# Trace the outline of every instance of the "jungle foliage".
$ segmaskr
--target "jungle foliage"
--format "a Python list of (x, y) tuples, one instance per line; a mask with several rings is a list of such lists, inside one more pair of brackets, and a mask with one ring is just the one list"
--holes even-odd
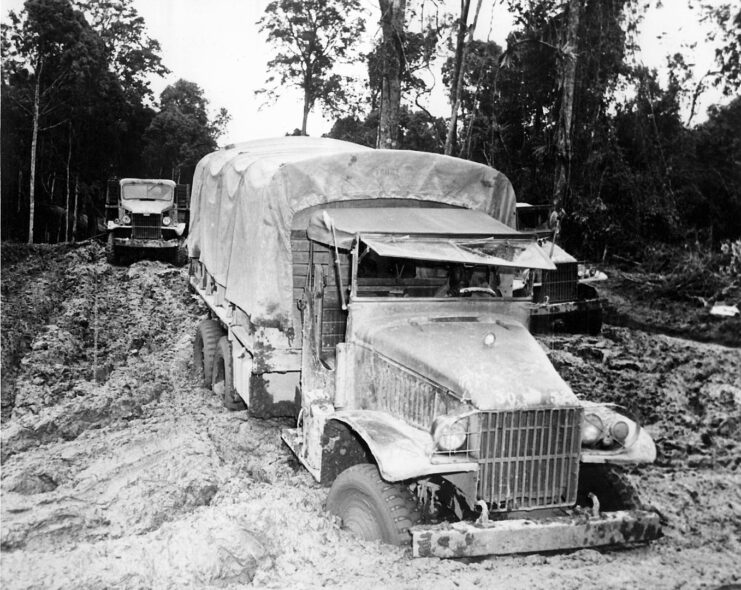
[[(566, 185), (557, 205), (565, 210), (563, 236), (569, 249), (581, 256), (601, 257), (606, 251), (637, 257), (652, 243), (720, 242), (741, 235), (741, 98), (711, 109), (702, 125), (689, 126), (686, 105), (712, 83), (732, 96), (739, 89), (739, 52), (741, 48), (741, 11), (729, 4), (699, 7), (699, 17), (715, 22), (717, 68), (697, 83), (689, 75), (683, 54), (668, 56), (669, 82), (662, 84), (657, 73), (638, 64), (634, 58), (636, 30), (646, 6), (636, 0), (540, 0), (536, 2), (507, 1), (516, 23), (503, 48), (490, 41), (472, 40), (467, 48), (452, 155), (485, 163), (503, 171), (512, 181), (520, 202), (553, 204), (560, 167), (565, 170)], [(443, 152), (448, 122), (411, 107), (411, 98), (421, 90), (408, 82), (402, 86), (406, 106), (401, 112), (399, 148)], [(366, 116), (340, 118), (328, 135), (369, 145), (379, 117), (373, 101)], [(454, 37), (461, 27), (449, 27), (447, 49), (441, 34), (436, 51), (445, 56), (442, 81), (453, 94), (456, 62)], [(565, 73), (573, 63), (573, 92), (568, 143), (559, 147), (559, 123), (563, 115)], [(578, 22), (574, 47), (568, 41), (568, 25)], [(370, 55), (370, 87), (374, 88), (374, 54)], [(414, 59), (419, 43), (409, 45), (407, 54)], [(579, 20), (569, 18), (574, 6), (579, 10)]]
[(161, 60), (159, 43), (147, 35), (144, 21), (129, 0), (27, 0), (19, 13), (10, 12), (2, 28), (2, 77), (1, 81), (2, 119), (2, 239), (55, 242), (97, 234), (98, 219), (102, 217), (105, 181), (114, 176), (155, 176), (190, 182), (187, 176), (199, 158), (216, 148), (217, 137), (228, 115), (222, 111), (212, 120), (208, 114), (208, 106), (200, 87), (182, 80), (163, 91), (159, 106), (151, 93), (149, 79), (169, 73)]

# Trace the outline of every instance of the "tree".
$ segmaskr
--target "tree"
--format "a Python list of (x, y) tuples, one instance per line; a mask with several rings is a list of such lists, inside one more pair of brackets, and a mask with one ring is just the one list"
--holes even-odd
[[(472, 23), (469, 27), (467, 23), (471, 0), (461, 0), (461, 15), (459, 20), (455, 60), (454, 70), (451, 89), (451, 115), (445, 145), (445, 154), (450, 155), (452, 152), (457, 123), (458, 112), (460, 107), (463, 78), (468, 50), (473, 41), (473, 37), (481, 7), (482, 0), (478, 0), (474, 18)], [(465, 38), (468, 31), (468, 39)]]
[(578, 35), (581, 0), (569, 0), (568, 7), (568, 16), (565, 34), (565, 42), (562, 46), (560, 64), (560, 83), (562, 91), (559, 113), (556, 143), (556, 168), (553, 195), (554, 206), (558, 209), (565, 206), (567, 187), (567, 175), (570, 171), (572, 155), (572, 123), (575, 89), (578, 46)]
[(145, 21), (133, 6), (133, 0), (75, 0), (75, 7), (85, 14), (90, 25), (100, 36), (104, 42), (110, 69), (120, 82), (130, 104), (139, 104), (142, 100), (151, 98), (150, 82), (151, 76), (163, 76), (170, 72), (163, 64), (159, 53), (161, 49), (159, 42), (147, 36)]
[(405, 44), (405, 22), (406, 0), (379, 0), (381, 12), (381, 24), (383, 39), (379, 52), (381, 65), (381, 79), (382, 83), (381, 94), (379, 127), (377, 147), (382, 148), (398, 148), (399, 118), (401, 99), (401, 82), (405, 66), (404, 48)]
[(355, 62), (358, 58), (352, 52), (365, 28), (364, 20), (360, 15), (360, 0), (274, 0), (265, 8), (265, 14), (258, 22), (260, 31), (267, 34), (267, 40), (275, 50), (275, 55), (267, 64), (268, 70), (274, 72), (265, 80), (269, 87), (258, 92), (265, 92), (271, 100), (276, 97), (279, 89), (287, 85), (297, 87), (303, 91), (303, 114), (301, 132), (306, 136), (308, 115), (318, 101), (324, 111), (331, 114), (339, 114), (347, 103), (348, 78), (332, 72), (337, 64)]
[[(20, 103), (21, 107), (29, 111), (31, 122), (29, 194), (28, 242), (33, 244), (37, 180), (37, 161), (39, 134), (45, 130), (41, 121), (60, 111), (65, 102), (59, 98), (80, 96), (74, 89), (88, 86), (98, 73), (105, 70), (101, 43), (80, 12), (73, 9), (69, 0), (27, 0), (20, 15), (9, 13), (10, 26), (3, 25), (4, 82), (20, 84), (29, 87), (30, 103), (27, 108)], [(59, 119), (46, 126), (47, 130), (64, 121)], [(23, 92), (16, 96), (23, 99)]]
[(155, 115), (144, 136), (145, 142), (144, 154), (149, 164), (149, 171), (153, 176), (162, 178), (167, 177), (180, 182), (185, 169), (193, 166), (205, 155), (216, 149), (216, 142), (229, 120), (229, 115), (223, 107), (212, 121), (208, 114), (208, 102), (204, 97), (202, 89), (194, 83), (181, 79), (163, 90), (160, 99), (161, 107), (159, 112)]

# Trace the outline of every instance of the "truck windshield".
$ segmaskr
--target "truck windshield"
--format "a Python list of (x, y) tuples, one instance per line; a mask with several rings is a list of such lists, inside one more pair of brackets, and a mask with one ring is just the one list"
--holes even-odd
[(530, 273), (527, 269), (506, 268), (484, 265), (471, 265), (430, 260), (409, 259), (380, 256), (370, 248), (362, 249), (359, 257), (355, 289), (357, 297), (412, 297), (435, 298), (464, 297), (487, 297), (498, 298), (529, 297), (531, 288)]
[(137, 184), (127, 184), (122, 187), (121, 191), (123, 199), (132, 200), (147, 200), (168, 201), (172, 199), (173, 190), (171, 186), (160, 184), (151, 184), (139, 183)]

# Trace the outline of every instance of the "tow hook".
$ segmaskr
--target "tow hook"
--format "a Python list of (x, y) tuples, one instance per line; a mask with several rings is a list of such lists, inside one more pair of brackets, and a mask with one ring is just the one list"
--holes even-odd
[(477, 503), (478, 506), (481, 507), (481, 514), (475, 523), (479, 524), (488, 524), (489, 520), (488, 508), (486, 502), (483, 500), (479, 500)]
[(596, 518), (600, 516), (600, 503), (598, 497), (594, 493), (590, 492), (588, 496), (592, 502), (592, 516)]

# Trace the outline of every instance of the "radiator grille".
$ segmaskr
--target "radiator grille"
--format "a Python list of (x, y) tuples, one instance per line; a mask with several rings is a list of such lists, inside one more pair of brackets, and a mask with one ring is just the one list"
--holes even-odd
[(444, 389), (435, 384), (379, 355), (373, 355), (372, 360), (363, 364), (358, 374), (358, 378), (369, 384), (370, 394), (366, 408), (384, 411), (418, 428), (429, 430), (435, 417), (451, 413), (463, 406), (463, 402), (455, 398)]
[(132, 214), (132, 237), (135, 239), (161, 239), (161, 215), (157, 214), (144, 215), (142, 214)]
[(546, 302), (546, 296), (549, 303), (573, 301), (577, 300), (578, 266), (576, 262), (557, 264), (556, 270), (552, 271), (543, 271), (542, 286), (536, 298), (538, 302)]
[(572, 505), (576, 500), (580, 448), (582, 408), (562, 408), (480, 413), (480, 446), (478, 496), (490, 503), (491, 510), (511, 510)]

